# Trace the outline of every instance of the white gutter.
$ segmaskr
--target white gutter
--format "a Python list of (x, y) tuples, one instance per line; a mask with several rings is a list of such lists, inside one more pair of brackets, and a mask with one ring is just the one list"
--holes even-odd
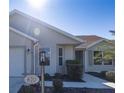
[[(33, 46), (33, 56), (34, 56), (34, 60), (33, 60), (33, 67), (34, 69), (33, 69), (33, 73), (35, 74), (35, 69), (36, 67), (35, 67), (35, 50), (37, 45), (38, 46), (39, 44), (38, 42), (35, 42)], [(40, 51), (38, 50), (38, 51)], [(38, 55), (39, 56), (39, 54)], [(39, 48), (38, 48), (39, 49)], [(39, 59), (38, 59), (39, 60)]]
[(40, 62), (39, 57), (39, 51), (40, 47), (39, 42), (37, 47), (38, 49), (37, 53), (38, 51), (38, 63), (39, 65), (39, 60)]

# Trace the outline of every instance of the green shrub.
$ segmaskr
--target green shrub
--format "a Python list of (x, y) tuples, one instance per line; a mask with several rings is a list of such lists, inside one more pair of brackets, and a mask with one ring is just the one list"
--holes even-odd
[(35, 91), (33, 87), (34, 86), (28, 86), (24, 85), (19, 89), (18, 93), (35, 93)]
[(108, 79), (110, 81), (115, 82), (115, 72), (113, 71), (110, 71), (106, 72), (106, 79)]
[(63, 83), (61, 79), (53, 79), (53, 83), (54, 93), (61, 93), (63, 89)]
[(83, 72), (83, 65), (79, 63), (81, 62), (74, 60), (68, 60), (66, 61), (67, 67), (67, 73), (70, 79), (73, 80), (80, 80), (82, 78)]
[(66, 60), (66, 64), (81, 64), (80, 61), (76, 60)]
[(62, 74), (60, 73), (56, 73), (55, 72), (54, 77), (60, 79), (62, 78)]
[(46, 80), (50, 79), (50, 75), (47, 73), (45, 73), (44, 76), (45, 80)]

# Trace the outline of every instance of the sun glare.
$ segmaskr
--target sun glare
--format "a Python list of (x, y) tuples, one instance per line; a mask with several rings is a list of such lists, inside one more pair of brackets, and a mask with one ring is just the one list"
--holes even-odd
[(43, 6), (44, 4), (45, 6), (46, 0), (28, 0), (28, 1), (32, 7), (37, 8), (39, 8)]

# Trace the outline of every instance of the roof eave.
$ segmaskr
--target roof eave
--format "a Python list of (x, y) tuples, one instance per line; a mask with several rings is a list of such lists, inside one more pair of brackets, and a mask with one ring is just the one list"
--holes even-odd
[(16, 33), (17, 33), (31, 40), (35, 42), (38, 42), (38, 40), (33, 37), (30, 36), (14, 28), (10, 26), (9, 29)]

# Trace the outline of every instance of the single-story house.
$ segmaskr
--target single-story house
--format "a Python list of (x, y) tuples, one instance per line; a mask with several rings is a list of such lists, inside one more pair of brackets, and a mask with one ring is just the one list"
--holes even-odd
[[(103, 42), (107, 43), (107, 40), (101, 40), (95, 41), (91, 44), (88, 44), (87, 48), (86, 45), (89, 42), (81, 37), (75, 36), (59, 29), (44, 22), (17, 10), (14, 10), (10, 12), (9, 19), (9, 61), (10, 77), (22, 77), (25, 75), (30, 74), (34, 74), (38, 75), (40, 74), (39, 57), (39, 52), (41, 51), (45, 51), (46, 53), (47, 62), (45, 68), (45, 73), (49, 73), (50, 75), (54, 75), (54, 73), (61, 73), (66, 74), (66, 70), (65, 61), (67, 60), (71, 60), (76, 59), (81, 61), (84, 65), (84, 70), (85, 72), (89, 71), (106, 70), (113, 70), (114, 68), (114, 66), (113, 61), (111, 65), (104, 65), (103, 63), (99, 65), (92, 65), (92, 62), (88, 62), (92, 60), (92, 56), (89, 54), (89, 50), (95, 49), (95, 47), (96, 47)], [(89, 57), (90, 56), (91, 59), (89, 60), (88, 61)]]
[[(75, 51), (76, 59), (80, 60), (84, 65), (84, 72), (94, 72), (109, 71), (114, 71), (115, 69), (115, 60), (113, 59), (115, 59), (114, 55), (115, 57), (114, 50), (115, 52), (114, 48), (115, 44), (114, 46), (114, 40), (108, 40), (104, 38), (94, 35), (83, 35), (79, 36), (75, 36), (85, 41), (85, 43), (78, 45), (75, 49)], [(106, 58), (106, 60), (102, 60), (104, 59)]]

